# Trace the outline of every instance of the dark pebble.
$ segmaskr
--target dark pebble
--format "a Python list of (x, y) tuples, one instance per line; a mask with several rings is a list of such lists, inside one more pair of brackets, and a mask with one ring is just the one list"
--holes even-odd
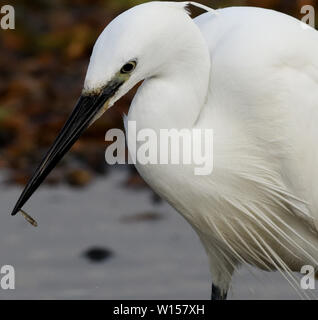
[(105, 261), (113, 256), (113, 252), (110, 250), (105, 248), (97, 247), (93, 247), (86, 250), (83, 255), (85, 258), (94, 263), (100, 263)]

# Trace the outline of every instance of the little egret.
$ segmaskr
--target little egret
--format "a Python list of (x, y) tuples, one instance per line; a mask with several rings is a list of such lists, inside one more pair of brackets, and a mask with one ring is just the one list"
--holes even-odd
[[(145, 181), (189, 222), (198, 235), (208, 255), (212, 279), (212, 299), (226, 299), (233, 272), (242, 264), (254, 266), (266, 271), (279, 270), (303, 298), (310, 295), (301, 290), (293, 272), (300, 272), (303, 265), (311, 265), (317, 271), (318, 249), (318, 34), (316, 30), (289, 16), (271, 10), (249, 7), (236, 7), (214, 10), (195, 3), (165, 2), (155, 1), (137, 6), (121, 14), (106, 27), (95, 44), (88, 69), (82, 94), (73, 112), (19, 199), (12, 214), (16, 214), (88, 126), (138, 83), (143, 81), (132, 103), (127, 117), (127, 121), (136, 121), (137, 129), (148, 128), (154, 129), (212, 128), (214, 133), (213, 173), (205, 176), (195, 175), (184, 165), (142, 165), (137, 162), (136, 167)], [(203, 8), (206, 12), (195, 19), (191, 18), (187, 9), (190, 4)]]

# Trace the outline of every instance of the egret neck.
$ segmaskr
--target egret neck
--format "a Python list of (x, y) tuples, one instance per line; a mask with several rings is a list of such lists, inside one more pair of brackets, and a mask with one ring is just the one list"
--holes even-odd
[(208, 48), (206, 42), (196, 24), (189, 18), (187, 23), (193, 26), (187, 28), (187, 32), (183, 34), (173, 43), (166, 45), (167, 50), (172, 51), (166, 55), (170, 58), (157, 72), (146, 79), (138, 90), (132, 102), (128, 116), (128, 121), (136, 121), (137, 131), (146, 128), (150, 128), (156, 131), (162, 129), (175, 129), (192, 128), (199, 116), (208, 96), (211, 63)]

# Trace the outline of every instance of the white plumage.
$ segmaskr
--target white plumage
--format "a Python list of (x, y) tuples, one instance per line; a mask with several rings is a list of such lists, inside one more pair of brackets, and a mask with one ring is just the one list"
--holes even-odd
[[(173, 165), (136, 165), (141, 175), (151, 187), (181, 213), (197, 232), (208, 254), (213, 283), (219, 290), (219, 296), (224, 297), (229, 288), (232, 274), (242, 263), (253, 265), (265, 270), (280, 270), (295, 289), (299, 289), (299, 284), (292, 276), (291, 271), (300, 272), (302, 265), (318, 266), (318, 59), (318, 32), (293, 18), (275, 11), (248, 7), (236, 7), (210, 11), (193, 20), (189, 16), (184, 3), (170, 2), (151, 2), (133, 8), (125, 12), (110, 23), (98, 39), (91, 58), (83, 93), (86, 98), (97, 94), (117, 77), (120, 69), (128, 61), (137, 61), (137, 66), (96, 118), (139, 82), (144, 80), (133, 101), (127, 119), (137, 123), (137, 129), (150, 128), (157, 131), (161, 129), (210, 128), (214, 129), (214, 170), (210, 176), (194, 176), (191, 166)], [(25, 201), (18, 203), (16, 209), (20, 208)]]
[(134, 99), (127, 119), (136, 121), (138, 128), (214, 128), (214, 171), (209, 177), (195, 176), (183, 166), (137, 165), (138, 170), (149, 185), (181, 213), (197, 232), (208, 254), (213, 282), (225, 293), (228, 289), (233, 271), (242, 263), (247, 263), (266, 270), (280, 270), (286, 272), (293, 286), (298, 288), (298, 284), (291, 276), (291, 271), (299, 272), (302, 266), (308, 264), (317, 267), (318, 253), (318, 143), (318, 34), (316, 30), (304, 26), (299, 20), (274, 11), (248, 7), (234, 7), (206, 13), (193, 20), (188, 15), (184, 9), (184, 4), (152, 2), (136, 7), (120, 16), (106, 28), (95, 47), (86, 82), (86, 90), (92, 90), (105, 82), (105, 73), (110, 79), (114, 72), (124, 61), (136, 56), (140, 67), (113, 101), (114, 102), (138, 82), (145, 79)]

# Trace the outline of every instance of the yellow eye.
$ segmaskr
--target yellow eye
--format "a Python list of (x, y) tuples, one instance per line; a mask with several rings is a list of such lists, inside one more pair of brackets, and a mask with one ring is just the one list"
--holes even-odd
[(137, 65), (135, 61), (131, 61), (129, 62), (122, 67), (120, 72), (123, 74), (128, 74), (132, 72), (136, 67), (136, 65)]

